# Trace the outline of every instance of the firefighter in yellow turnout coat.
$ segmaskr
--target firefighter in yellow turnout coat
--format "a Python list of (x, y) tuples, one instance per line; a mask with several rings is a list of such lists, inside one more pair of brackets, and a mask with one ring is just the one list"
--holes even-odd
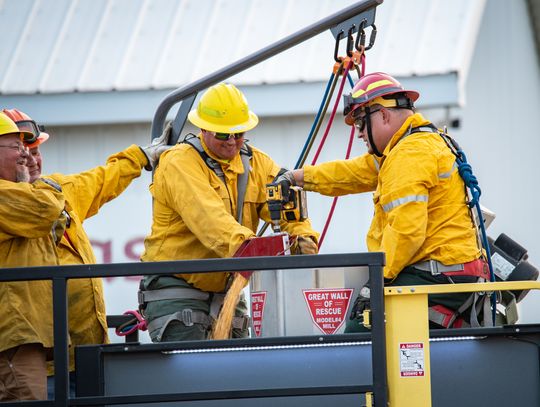
[[(202, 97), (197, 109), (192, 111), (188, 118), (201, 132), (163, 154), (150, 189), (153, 197), (153, 223), (151, 233), (146, 239), (142, 261), (154, 261), (232, 257), (244, 240), (254, 237), (260, 219), (269, 221), (270, 217), (266, 203), (265, 186), (277, 176), (280, 168), (270, 157), (261, 151), (244, 143), (244, 133), (257, 125), (258, 119), (249, 109), (242, 93), (231, 84), (219, 84), (208, 89)], [(143, 281), (140, 301), (149, 322), (149, 331), (153, 341), (200, 339), (206, 338), (212, 322), (211, 308), (217, 311), (225, 291), (230, 273), (213, 273), (169, 276), (147, 276)], [(316, 253), (317, 233), (311, 229), (309, 220), (300, 223), (283, 224), (283, 230), (291, 234), (306, 237), (301, 241), (306, 252)], [(233, 325), (233, 336), (244, 336), (247, 332), (244, 325), (245, 303), (241, 302), (237, 311), (238, 317)], [(238, 194), (239, 179), (246, 171), (247, 181), (244, 193)], [(241, 220), (237, 220), (239, 199), (243, 199)]]
[[(70, 223), (58, 246), (59, 260), (61, 265), (86, 264), (96, 264), (96, 259), (88, 237), (83, 227), (83, 221), (97, 214), (100, 208), (123, 192), (135, 178), (140, 176), (142, 167), (147, 163), (146, 157), (138, 146), (134, 145), (121, 152), (108, 157), (106, 164), (78, 174), (66, 175), (56, 173), (45, 176), (61, 185), (66, 201), (66, 210), (70, 217)], [(68, 284), (68, 297), (69, 333), (71, 341), (70, 356), (70, 371), (74, 371), (74, 361), (73, 354), (75, 345), (96, 344), (108, 343), (108, 338), (103, 286), (101, 278), (69, 279)], [(48, 373), (53, 374), (51, 365)]]
[[(53, 266), (59, 264), (55, 246), (63, 231), (62, 214), (64, 206), (64, 196), (56, 186), (39, 179), (33, 184), (29, 184), (27, 160), (31, 158), (16, 124), (4, 114), (0, 112), (0, 268), (39, 266)], [(53, 343), (52, 290), (51, 281), (0, 282), (0, 299), (2, 314), (0, 321), (0, 401), (9, 401), (46, 399), (46, 358), (50, 356)], [(33, 137), (29, 132), (24, 136)]]
[[(145, 147), (133, 145), (124, 150), (109, 157), (104, 165), (80, 173), (68, 175), (56, 173), (43, 177), (55, 182), (61, 187), (65, 200), (65, 210), (69, 217), (69, 223), (58, 245), (59, 265), (94, 264), (96, 260), (90, 241), (83, 227), (83, 221), (97, 214), (102, 206), (122, 193), (134, 179), (140, 176), (143, 167), (152, 168), (163, 150), (169, 148), (164, 145), (168, 136), (165, 132), (153, 145)], [(101, 278), (82, 278), (68, 280), (68, 321), (70, 340), (70, 372), (74, 372), (74, 346), (80, 345), (108, 343), (108, 337), (103, 287)], [(41, 176), (42, 158), (39, 146), (49, 138), (49, 134), (39, 131), (38, 125), (32, 126), (38, 133), (34, 142), (26, 144), (34, 160), (29, 168), (31, 183)], [(28, 115), (16, 109), (3, 110), (10, 117), (21, 127), (32, 121)], [(49, 375), (55, 374), (51, 362), (48, 368)], [(49, 381), (49, 393), (51, 393), (53, 382)], [(74, 386), (74, 377), (69, 385)]]
[[(387, 257), (383, 275), (388, 285), (436, 284), (454, 282), (476, 282), (479, 277), (489, 278), (485, 262), (477, 260), (482, 256), (467, 203), (464, 183), (458, 172), (454, 155), (434, 126), (419, 113), (414, 113), (413, 103), (419, 96), (418, 92), (405, 90), (394, 78), (382, 73), (374, 73), (362, 77), (355, 86), (351, 96), (346, 97), (346, 123), (357, 127), (360, 136), (367, 144), (368, 154), (348, 160), (328, 162), (283, 174), (280, 181), (286, 184), (297, 184), (309, 190), (332, 196), (372, 191), (375, 211), (367, 237), (367, 246), (370, 251), (383, 251)], [(443, 322), (459, 316), (454, 314), (470, 295), (462, 294), (454, 296), (430, 296), (432, 324), (446, 326)], [(369, 290), (362, 289), (347, 327), (348, 332), (362, 329), (362, 312), (369, 304)]]

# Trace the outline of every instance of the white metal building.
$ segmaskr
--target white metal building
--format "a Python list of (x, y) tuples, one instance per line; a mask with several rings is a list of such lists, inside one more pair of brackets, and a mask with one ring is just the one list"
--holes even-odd
[[(5, 0), (0, 3), (0, 24), (4, 46), (0, 52), (0, 106), (23, 110), (48, 128), (52, 138), (42, 146), (45, 172), (76, 173), (104, 162), (107, 156), (133, 143), (148, 144), (151, 120), (158, 104), (171, 91), (231, 63), (354, 2), (348, 0)], [(450, 130), (466, 152), (482, 187), (482, 204), (498, 214), (488, 232), (493, 238), (504, 232), (529, 249), (529, 262), (540, 266), (540, 243), (536, 237), (540, 226), (537, 209), (540, 193), (536, 185), (540, 170), (536, 155), (540, 148), (540, 4), (534, 0), (387, 0), (377, 8), (376, 22), (378, 33), (374, 48), (367, 53), (367, 71), (384, 71), (398, 77), (406, 87), (421, 91), (420, 110), (438, 124), (453, 124)], [(307, 136), (333, 66), (334, 40), (329, 31), (230, 79), (242, 89), (262, 122), (249, 136), (253, 144), (267, 152), (283, 166), (293, 166)], [(146, 173), (86, 224), (99, 260), (114, 262), (136, 261), (142, 250), (142, 239), (150, 231), (151, 203), (148, 187), (152, 177)], [(366, 251), (364, 238), (372, 215), (371, 196), (367, 194), (341, 198), (321, 253)], [(119, 279), (106, 282), (108, 313), (119, 313), (136, 307), (136, 283)], [(339, 115), (319, 162), (344, 157), (349, 132)], [(309, 199), (310, 216), (316, 229), (322, 230), (331, 200), (311, 193)], [(540, 322), (540, 293), (532, 293), (523, 303), (521, 322)], [(355, 143), (353, 154), (363, 153), (362, 143)], [(294, 334), (294, 329), (286, 326), (283, 333)]]

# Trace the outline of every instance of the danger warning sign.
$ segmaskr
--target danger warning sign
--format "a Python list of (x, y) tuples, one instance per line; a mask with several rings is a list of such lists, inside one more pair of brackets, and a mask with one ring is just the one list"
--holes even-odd
[(261, 291), (259, 292), (251, 292), (251, 314), (253, 329), (256, 337), (260, 337), (262, 333), (262, 325), (264, 309), (267, 291)]
[(425, 368), (424, 363), (425, 357), (424, 350), (424, 344), (420, 342), (421, 343), (400, 343), (399, 345), (400, 373), (401, 377), (423, 377), (425, 374)]
[(312, 320), (323, 333), (328, 334), (333, 334), (341, 327), (345, 320), (349, 304), (353, 289), (305, 289), (303, 292)]

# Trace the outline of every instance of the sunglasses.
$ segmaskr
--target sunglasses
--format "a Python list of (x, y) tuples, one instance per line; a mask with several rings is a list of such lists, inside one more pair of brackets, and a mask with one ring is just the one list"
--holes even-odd
[(231, 138), (233, 138), (236, 140), (237, 140), (241, 139), (244, 135), (245, 134), (244, 132), (240, 133), (222, 133), (216, 132), (214, 136), (217, 140), (223, 141), (227, 141)]
[(354, 124), (355, 128), (359, 131), (363, 131), (365, 129), (367, 117), (381, 110), (383, 108), (381, 108), (374, 110), (369, 112), (369, 113), (362, 116), (358, 115), (359, 116), (354, 117)]

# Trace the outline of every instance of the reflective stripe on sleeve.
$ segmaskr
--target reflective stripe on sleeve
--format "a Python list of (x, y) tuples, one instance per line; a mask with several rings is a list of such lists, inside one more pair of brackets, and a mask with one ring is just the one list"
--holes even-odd
[(452, 174), (457, 168), (457, 165), (455, 161), (450, 171), (443, 173), (442, 173), (438, 175), (439, 179), (442, 179), (449, 178)]
[(399, 198), (382, 206), (384, 211), (387, 212), (403, 204), (411, 202), (427, 202), (428, 200), (428, 196), (426, 195), (411, 195), (401, 198)]

